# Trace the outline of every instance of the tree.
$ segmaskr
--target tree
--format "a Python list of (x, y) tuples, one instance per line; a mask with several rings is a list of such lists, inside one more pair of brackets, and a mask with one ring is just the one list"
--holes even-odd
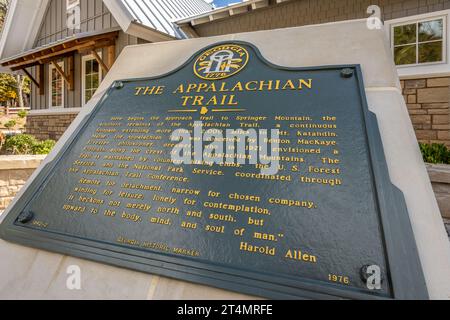
[(16, 78), (8, 74), (0, 74), (0, 102), (4, 103), (13, 100), (17, 99), (17, 83)]

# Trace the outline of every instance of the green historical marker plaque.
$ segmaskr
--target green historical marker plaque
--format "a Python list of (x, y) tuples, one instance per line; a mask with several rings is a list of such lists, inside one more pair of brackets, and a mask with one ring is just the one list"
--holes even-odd
[[(2, 239), (30, 246), (152, 273), (270, 298), (427, 298), (427, 292), (403, 196), (390, 182), (375, 116), (368, 111), (360, 69), (357, 65), (308, 68), (292, 68), (276, 66), (266, 61), (251, 44), (227, 41), (205, 48), (176, 70), (156, 78), (117, 80), (65, 144), (53, 161), (43, 168), (16, 204), (9, 211), (0, 228)], [(201, 130), (194, 121), (201, 121), (203, 130), (259, 129), (279, 129), (279, 171), (274, 175), (261, 174), (261, 165), (173, 164), (170, 155), (176, 143), (169, 139), (175, 129)], [(198, 155), (198, 144), (193, 143), (192, 152)]]

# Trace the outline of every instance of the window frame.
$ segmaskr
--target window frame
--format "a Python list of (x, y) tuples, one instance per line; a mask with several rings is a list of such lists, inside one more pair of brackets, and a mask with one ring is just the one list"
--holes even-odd
[[(62, 83), (61, 88), (62, 92), (61, 93), (61, 105), (57, 106), (53, 106), (53, 96), (52, 87), (53, 83), (52, 78), (52, 71), (57, 69), (55, 67), (51, 62), (49, 65), (49, 71), (48, 80), (49, 86), (48, 90), (49, 104), (49, 109), (63, 109), (65, 106), (65, 82), (64, 78), (60, 75)], [(61, 68), (64, 72), (65, 69), (65, 65), (64, 61), (60, 61), (56, 63), (61, 67)]]
[[(89, 55), (83, 55), (81, 61), (82, 62), (81, 79), (82, 83), (81, 88), (81, 97), (82, 101), (81, 102), (81, 106), (84, 107), (87, 103), (86, 101), (85, 103), (86, 93), (86, 63), (87, 61), (96, 60), (94, 56), (91, 54), (87, 54)], [(100, 64), (99, 65), (99, 87), (103, 79), (103, 71)], [(100, 58), (102, 58), (102, 52), (97, 52)]]
[[(448, 26), (447, 15), (440, 14), (442, 15), (429, 16), (429, 17), (418, 18), (410, 17), (411, 19), (399, 22), (393, 23), (389, 25), (389, 29), (391, 49), (392, 54), (394, 59), (394, 63), (397, 68), (403, 68), (423, 66), (428, 66), (444, 64), (448, 64), (447, 35), (447, 30)], [(411, 45), (415, 45), (416, 55), (416, 63), (412, 64), (405, 64), (399, 65), (395, 64), (395, 55), (394, 34), (394, 28), (400, 26), (404, 26), (414, 24), (416, 25), (416, 41), (410, 44), (406, 44), (403, 46)], [(419, 29), (419, 24), (423, 22), (427, 22), (441, 19), (443, 20), (443, 33), (442, 40), (428, 41), (420, 42), (418, 37)], [(422, 63), (418, 62), (419, 56), (419, 44), (424, 43), (439, 42), (437, 41), (442, 41), (442, 61), (428, 62)]]

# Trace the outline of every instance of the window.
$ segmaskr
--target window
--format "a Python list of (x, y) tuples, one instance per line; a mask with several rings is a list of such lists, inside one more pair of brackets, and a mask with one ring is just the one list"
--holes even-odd
[(87, 103), (91, 99), (95, 92), (98, 88), (101, 81), (102, 74), (101, 73), (101, 69), (99, 64), (95, 58), (91, 55), (87, 56), (84, 56), (82, 60), (82, 99), (83, 105)]
[(446, 48), (445, 39), (445, 20), (444, 17), (418, 21), (411, 23), (406, 23), (399, 25), (393, 25), (391, 31), (391, 35), (395, 64), (399, 66), (424, 64), (439, 63), (445, 62), (445, 46)]
[[(49, 87), (50, 93), (49, 95), (50, 107), (55, 108), (62, 108), (64, 105), (64, 82), (63, 78), (57, 70), (55, 66), (51, 63), (49, 70)], [(59, 61), (58, 65), (64, 70), (64, 63)]]

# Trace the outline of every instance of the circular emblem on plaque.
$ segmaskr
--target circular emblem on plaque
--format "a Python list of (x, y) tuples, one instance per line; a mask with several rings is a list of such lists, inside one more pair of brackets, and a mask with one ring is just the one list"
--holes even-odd
[(239, 45), (231, 44), (222, 44), (209, 49), (199, 56), (194, 65), (194, 73), (200, 78), (206, 80), (218, 80), (230, 77), (238, 73), (245, 68), (249, 60), (249, 54), (247, 50)]

